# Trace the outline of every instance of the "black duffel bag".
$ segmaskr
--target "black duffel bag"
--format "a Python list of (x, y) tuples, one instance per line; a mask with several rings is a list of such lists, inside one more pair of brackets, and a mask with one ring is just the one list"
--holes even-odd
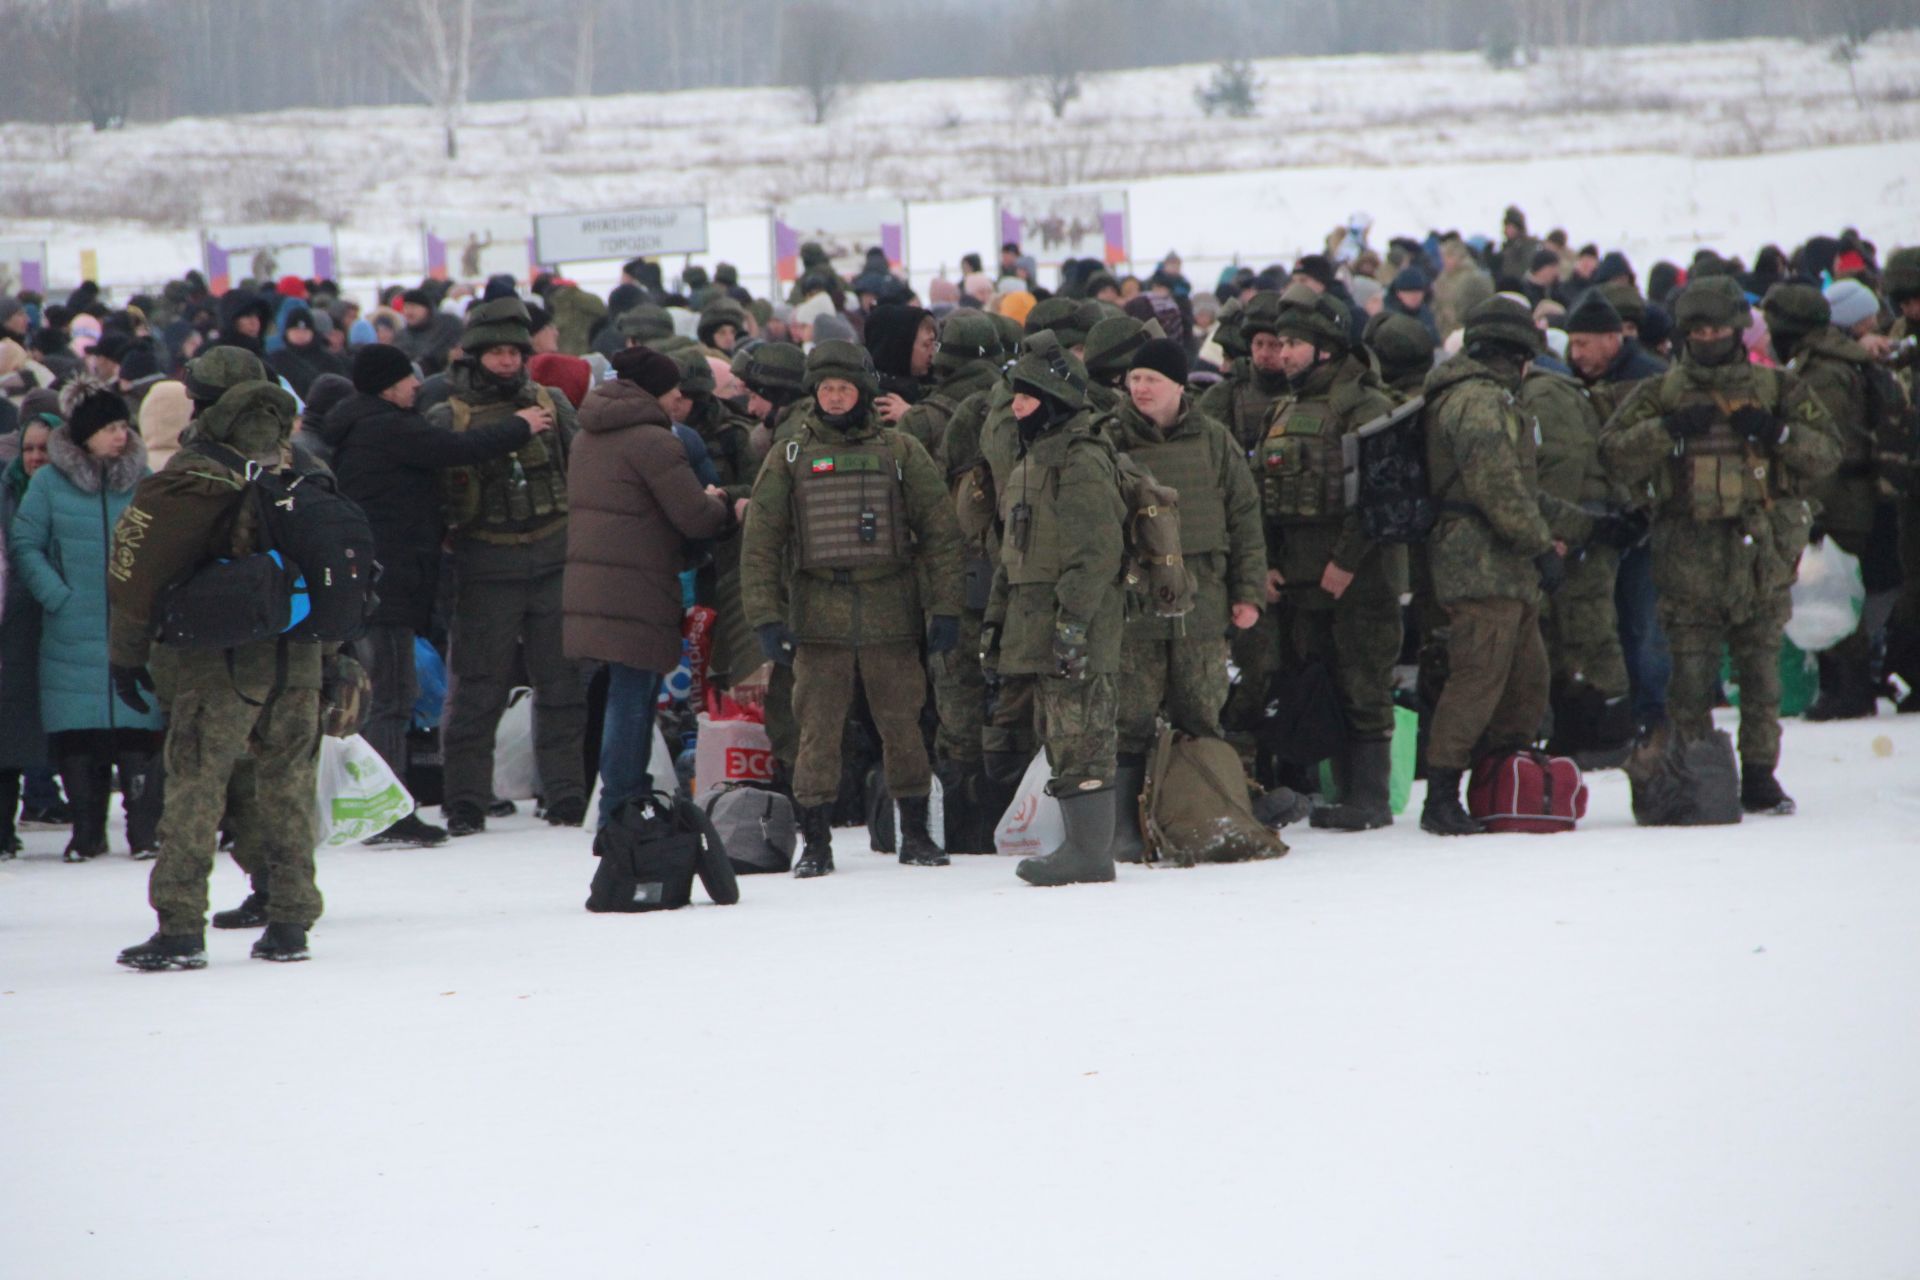
[(597, 832), (592, 849), (598, 861), (585, 906), (589, 911), (630, 913), (675, 909), (689, 905), (694, 877), (698, 875), (709, 897), (716, 903), (729, 906), (739, 901), (738, 882), (723, 845), (705, 813), (690, 802), (661, 793), (634, 797), (621, 805), (604, 828)]

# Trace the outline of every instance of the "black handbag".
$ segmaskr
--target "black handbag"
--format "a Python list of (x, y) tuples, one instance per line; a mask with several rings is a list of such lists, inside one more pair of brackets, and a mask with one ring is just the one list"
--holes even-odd
[(633, 797), (621, 805), (595, 837), (593, 851), (598, 861), (585, 905), (589, 911), (627, 913), (675, 909), (688, 906), (696, 874), (712, 901), (727, 906), (739, 902), (738, 881), (721, 843), (705, 813), (689, 802), (661, 793)]

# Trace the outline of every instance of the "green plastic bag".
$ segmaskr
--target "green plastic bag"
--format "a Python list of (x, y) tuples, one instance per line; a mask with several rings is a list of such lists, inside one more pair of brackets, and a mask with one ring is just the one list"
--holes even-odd
[[(1803, 651), (1790, 640), (1783, 637), (1779, 657), (1779, 667), (1782, 689), (1780, 715), (1789, 717), (1801, 715), (1818, 693), (1818, 665), (1814, 656)], [(1740, 704), (1739, 691), (1729, 655), (1722, 653), (1721, 679), (1731, 705), (1738, 709)]]
[[(1389, 784), (1389, 798), (1392, 812), (1397, 815), (1403, 814), (1409, 805), (1416, 770), (1419, 722), (1417, 712), (1396, 705), (1394, 731), (1391, 744), (1391, 768)], [(1330, 804), (1338, 800), (1330, 761), (1322, 761), (1320, 767), (1320, 789), (1322, 795)]]

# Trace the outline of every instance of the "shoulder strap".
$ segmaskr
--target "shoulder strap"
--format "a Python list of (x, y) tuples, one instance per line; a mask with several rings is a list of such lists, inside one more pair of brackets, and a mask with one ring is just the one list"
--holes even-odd
[(464, 432), (470, 427), (472, 413), (471, 408), (461, 397), (455, 395), (449, 397), (446, 402), (449, 408), (452, 430)]

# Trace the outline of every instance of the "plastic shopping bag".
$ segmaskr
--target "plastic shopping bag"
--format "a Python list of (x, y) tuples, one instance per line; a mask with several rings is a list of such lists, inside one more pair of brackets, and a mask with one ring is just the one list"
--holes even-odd
[(1037, 753), (1022, 779), (1013, 799), (995, 827), (995, 842), (998, 853), (1031, 856), (1048, 854), (1065, 840), (1065, 831), (1058, 801), (1044, 789), (1052, 773), (1044, 752)]
[(494, 762), (494, 794), (497, 799), (519, 801), (533, 800), (539, 790), (539, 778), (535, 753), (532, 690), (522, 687), (511, 691), (507, 707), (497, 726)]
[(414, 800), (377, 752), (358, 734), (347, 738), (323, 737), (316, 769), (316, 846), (337, 848), (377, 835), (414, 811)]
[(1797, 580), (1791, 589), (1792, 612), (1785, 628), (1786, 636), (1804, 653), (1820, 653), (1854, 633), (1859, 623), (1866, 595), (1859, 560), (1841, 549), (1831, 536), (1805, 548), (1801, 554)]

